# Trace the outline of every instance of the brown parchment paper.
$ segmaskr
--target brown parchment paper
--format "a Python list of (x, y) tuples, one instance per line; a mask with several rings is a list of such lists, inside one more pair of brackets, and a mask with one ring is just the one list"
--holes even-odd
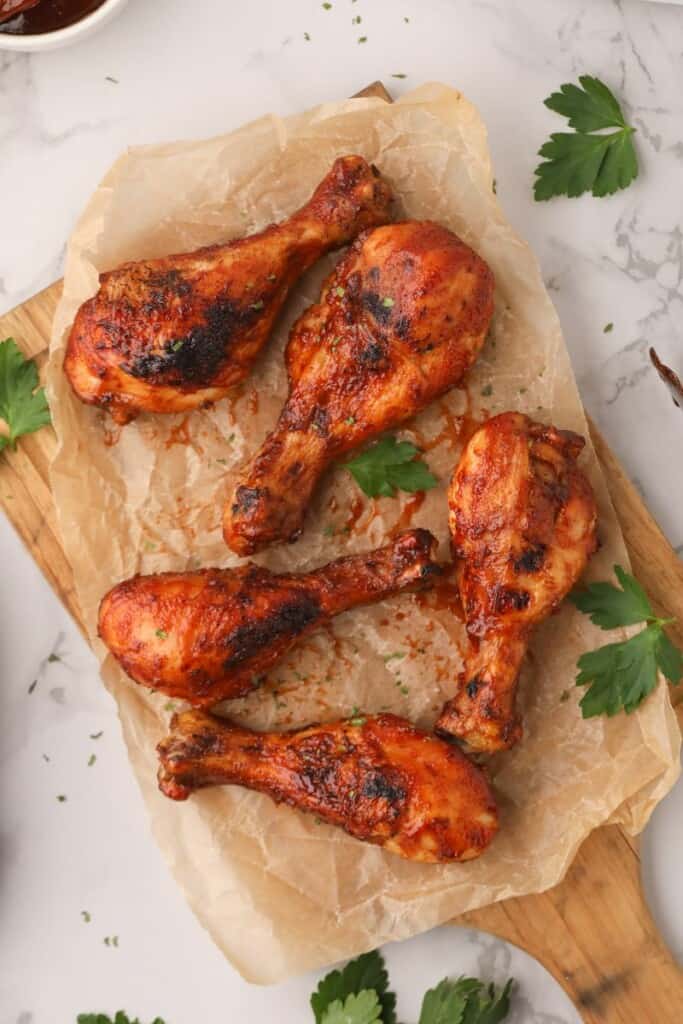
[[(634, 715), (581, 721), (574, 680), (577, 655), (610, 639), (567, 604), (536, 632), (520, 685), (526, 737), (517, 748), (490, 763), (503, 821), (500, 834), (484, 857), (466, 865), (439, 866), (411, 864), (257, 794), (231, 786), (207, 790), (181, 805), (170, 802), (157, 792), (155, 747), (172, 712), (165, 697), (145, 692), (125, 677), (94, 637), (98, 601), (111, 584), (134, 573), (236, 563), (220, 536), (221, 508), (238, 464), (255, 450), (275, 419), (286, 391), (282, 351), (292, 319), (314, 300), (335, 256), (320, 262), (295, 292), (264, 356), (233, 398), (186, 417), (142, 417), (121, 430), (74, 399), (61, 372), (65, 335), (78, 306), (96, 290), (98, 273), (125, 260), (182, 251), (252, 232), (287, 215), (304, 202), (337, 155), (356, 151), (377, 164), (394, 185), (406, 216), (434, 218), (455, 230), (490, 263), (497, 279), (494, 328), (467, 386), (435, 404), (400, 433), (419, 442), (442, 485), (424, 498), (365, 499), (342, 468), (330, 473), (313, 502), (304, 535), (297, 544), (271, 550), (257, 559), (275, 570), (306, 570), (339, 555), (380, 545), (394, 528), (419, 525), (432, 529), (448, 552), (445, 487), (467, 431), (481, 418), (511, 407), (589, 436), (557, 318), (531, 251), (511, 230), (496, 200), (484, 126), (473, 106), (457, 91), (430, 84), (390, 106), (375, 98), (329, 104), (285, 120), (268, 116), (223, 138), (132, 149), (115, 164), (89, 203), (69, 244), (64, 294), (56, 317), (49, 370), (50, 405), (60, 444), (50, 473), (66, 550), (106, 685), (116, 698), (132, 765), (145, 797), (157, 840), (197, 916), (244, 978), (263, 984), (427, 929), (471, 908), (552, 886), (561, 879), (582, 840), (601, 822), (616, 821), (637, 832), (677, 777), (680, 738), (664, 684)], [(273, 671), (261, 691), (230, 706), (230, 715), (255, 727), (280, 728), (349, 715), (353, 708), (392, 710), (428, 727), (451, 690), (461, 663), (462, 626), (439, 592), (431, 597), (405, 596), (340, 617), (332, 628), (303, 644)], [(615, 561), (628, 564), (623, 542), (590, 441), (583, 460), (600, 502), (602, 548), (589, 567), (590, 578), (607, 578)]]

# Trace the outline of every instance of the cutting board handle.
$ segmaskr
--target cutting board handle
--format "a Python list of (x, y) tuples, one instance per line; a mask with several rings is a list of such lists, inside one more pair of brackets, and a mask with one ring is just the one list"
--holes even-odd
[(522, 948), (540, 962), (567, 992), (586, 1024), (679, 1024), (683, 1018), (683, 974), (671, 956), (645, 903), (642, 892), (637, 845), (616, 826), (600, 828), (585, 841), (562, 883), (545, 893), (514, 899), (467, 914), (456, 922), (488, 931)]

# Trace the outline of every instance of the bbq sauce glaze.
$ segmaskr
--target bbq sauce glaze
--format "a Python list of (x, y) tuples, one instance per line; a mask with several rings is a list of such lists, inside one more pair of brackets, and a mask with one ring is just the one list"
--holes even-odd
[(0, 23), (0, 32), (18, 35), (42, 34), (66, 27), (78, 21), (103, 4), (104, 0), (39, 0), (38, 4)]

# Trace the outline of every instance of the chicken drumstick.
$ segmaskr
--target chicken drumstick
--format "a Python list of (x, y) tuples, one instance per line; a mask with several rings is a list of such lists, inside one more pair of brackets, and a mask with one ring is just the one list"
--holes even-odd
[(299, 639), (326, 624), (333, 616), (360, 604), (369, 603), (406, 590), (427, 587), (440, 570), (430, 557), (437, 543), (428, 530), (409, 530), (379, 550), (342, 558), (308, 574), (277, 575), (251, 563), (231, 569), (215, 569), (134, 577), (115, 586), (102, 600), (99, 617), (99, 634), (127, 673), (139, 683), (199, 706), (208, 706), (225, 699), (242, 696), (258, 685), (259, 677), (295, 645)]
[(488, 420), (471, 438), (454, 473), (449, 490), (449, 520), (461, 599), (470, 642), (456, 696), (445, 705), (436, 727), (440, 733), (458, 738), (471, 750), (491, 752), (511, 747), (521, 737), (522, 729), (515, 707), (517, 680), (532, 628), (553, 611), (576, 583), (597, 546), (596, 533), (597, 511), (592, 487), (575, 462), (585, 443), (581, 436), (535, 422), (522, 414), (507, 412)]
[(483, 344), (493, 309), (493, 275), (485, 263), (449, 230), (434, 223), (411, 221), (383, 227), (361, 234), (324, 284), (321, 301), (307, 310), (292, 328), (286, 354), (290, 394), (274, 430), (238, 480), (224, 513), (224, 538), (237, 554), (248, 555), (274, 542), (296, 540), (302, 529), (305, 512), (318, 480), (330, 463), (378, 434), (411, 418), (431, 401), (459, 383)]
[(280, 734), (254, 732), (196, 710), (173, 716), (170, 734), (157, 746), (160, 758), (159, 783), (161, 791), (174, 800), (183, 800), (200, 787), (226, 783), (238, 784), (266, 793), (275, 800), (317, 815), (320, 819), (344, 829), (352, 836), (381, 846), (410, 860), (426, 862), (462, 861), (478, 857), (493, 839), (498, 827), (497, 808), (483, 773), (456, 747), (417, 729), (405, 720), (389, 714), (361, 717)]
[(100, 276), (100, 289), (79, 309), (69, 337), (64, 368), (76, 395), (86, 403), (106, 406), (116, 421), (125, 423), (142, 411), (178, 413), (222, 399), (233, 385), (245, 377), (265, 343), (292, 286), (323, 253), (346, 244), (365, 228), (389, 221), (392, 190), (360, 155), (338, 158), (307, 204), (289, 219), (246, 238), (189, 253), (129, 263)]

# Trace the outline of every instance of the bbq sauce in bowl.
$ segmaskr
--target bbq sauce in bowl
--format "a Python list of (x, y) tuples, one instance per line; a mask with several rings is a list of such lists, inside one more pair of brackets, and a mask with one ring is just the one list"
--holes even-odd
[[(38, 0), (37, 4), (22, 11), (4, 21), (0, 21), (0, 32), (15, 35), (35, 35), (47, 33), (72, 25), (101, 6), (105, 0)], [(2, 16), (3, 5), (0, 1), (0, 18)]]

